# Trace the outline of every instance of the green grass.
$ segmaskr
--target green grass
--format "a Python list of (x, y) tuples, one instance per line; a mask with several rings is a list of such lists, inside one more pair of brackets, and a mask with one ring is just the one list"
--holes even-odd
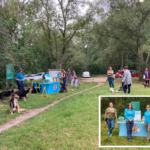
[[(64, 97), (72, 94), (83, 90), (94, 86), (98, 84), (97, 83), (93, 83), (83, 82), (81, 80), (81, 86), (79, 86), (72, 88), (69, 86), (67, 86), (68, 90), (68, 93), (59, 93), (49, 94), (48, 97), (41, 97), (41, 94), (31, 94), (31, 93), (27, 96), (29, 97), (26, 102), (22, 100), (19, 100), (19, 105), (21, 108), (30, 109), (36, 108), (40, 108), (49, 104), (56, 100), (58, 100)], [(17, 113), (12, 114), (14, 115), (10, 115), (9, 110), (9, 104), (6, 105), (2, 107), (0, 107), (0, 124), (2, 124), (9, 121), (10, 120), (23, 113), (23, 112), (19, 114)], [(9, 102), (9, 99), (7, 98), (5, 98), (4, 102)], [(0, 104), (4, 104), (2, 103), (0, 103)], [(72, 90), (73, 88), (73, 92)]]
[(98, 95), (93, 93), (94, 89), (69, 98), (59, 103), (53, 107), (43, 112), (38, 115), (27, 120), (18, 126), (15, 126), (1, 133), (0, 134), (0, 147), (7, 149), (26, 150), (30, 149), (34, 150), (41, 149), (52, 149), (50, 150), (57, 149), (69, 150), (74, 149), (98, 149)]
[(112, 133), (113, 135), (112, 137), (108, 137), (107, 134), (108, 128), (104, 128), (104, 121), (101, 121), (101, 145), (104, 146), (113, 146), (111, 145), (116, 146), (140, 146), (144, 145), (145, 146), (149, 146), (149, 143), (147, 143), (146, 137), (132, 137), (132, 142), (129, 142), (127, 139), (127, 137), (119, 136), (119, 130), (118, 125), (119, 124), (115, 123), (115, 127)]
[(121, 79), (119, 78), (120, 79), (116, 79), (114, 83), (115, 83), (115, 88), (114, 86), (115, 92), (116, 93), (111, 93), (109, 90), (109, 85), (108, 81), (103, 85), (97, 88), (96, 89), (94, 92), (95, 93), (99, 94), (98, 93), (100, 94), (98, 95), (114, 95), (112, 96), (117, 95), (122, 95), (126, 96), (137, 95), (150, 95), (150, 88), (146, 88), (142, 85), (142, 81), (138, 81), (138, 78), (132, 78), (132, 81), (133, 83), (131, 87), (131, 91), (130, 95), (126, 94), (126, 95), (122, 92), (116, 92), (116, 90), (118, 90), (121, 85)]
[[(106, 84), (101, 86), (74, 96), (67, 99), (57, 104), (53, 107), (43, 112), (38, 115), (31, 118), (22, 123), (18, 126), (15, 126), (1, 133), (0, 134), (0, 148), (6, 149), (26, 150), (31, 149), (35, 150), (40, 149), (51, 149), (49, 150), (58, 149), (68, 150), (73, 149), (92, 149), (90, 150), (98, 149), (98, 99), (99, 95), (112, 95), (109, 91), (109, 86), (107, 82)], [(115, 145), (119, 143), (120, 145), (124, 144), (129, 145), (129, 144), (136, 145), (147, 145), (146, 138), (137, 137), (133, 137), (133, 142), (128, 144), (127, 137), (118, 137), (118, 130), (117, 123), (114, 130), (112, 139), (108, 138), (106, 134), (107, 130), (108, 129), (104, 128), (103, 129), (104, 123), (102, 120), (102, 145), (106, 145), (110, 144)], [(29, 97), (30, 103), (20, 101), (20, 105), (24, 108), (36, 108), (44, 106), (49, 103), (60, 98), (65, 96), (70, 93), (60, 95), (62, 94), (50, 95), (47, 99), (46, 97), (42, 98), (41, 95), (34, 94), (30, 94)], [(148, 88), (145, 89), (138, 80), (139, 79), (133, 78), (133, 85), (131, 89), (131, 94), (137, 95), (149, 95), (150, 89)], [(83, 83), (82, 87), (79, 87), (75, 90), (80, 91), (84, 84), (86, 89), (88, 85), (89, 86), (93, 86), (97, 83)], [(121, 80), (118, 78), (115, 82), (115, 87), (116, 91), (119, 88)], [(8, 108), (7, 113), (8, 119), (11, 116), (19, 115), (17, 113), (13, 115), (9, 115)], [(114, 93), (113, 95), (119, 95), (122, 93)], [(72, 92), (71, 90), (68, 92)]]

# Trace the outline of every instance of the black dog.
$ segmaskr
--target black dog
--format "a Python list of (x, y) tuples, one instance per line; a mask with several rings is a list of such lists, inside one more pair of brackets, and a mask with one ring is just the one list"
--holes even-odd
[(26, 89), (28, 90), (24, 90), (15, 92), (15, 95), (16, 93), (19, 97), (20, 98), (24, 97), (23, 98), (23, 100), (26, 101), (27, 96), (30, 91), (30, 88)]
[(65, 89), (62, 83), (60, 83), (61, 87), (59, 93), (63, 93)]
[(2, 101), (5, 97), (9, 97), (10, 99), (11, 94), (15, 92), (13, 90), (9, 91), (11, 90), (7, 91), (4, 91), (0, 93), (0, 98)]

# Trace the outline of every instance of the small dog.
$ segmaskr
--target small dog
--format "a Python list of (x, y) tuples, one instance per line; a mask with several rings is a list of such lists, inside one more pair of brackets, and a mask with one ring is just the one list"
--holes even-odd
[(63, 93), (65, 89), (62, 83), (60, 83), (61, 87), (59, 93)]
[(114, 93), (114, 88), (110, 88), (110, 92)]
[(18, 111), (16, 112), (20, 113), (20, 106), (19, 108), (18, 102), (19, 96), (17, 94), (13, 94), (11, 99), (10, 100), (10, 113), (13, 114), (13, 112)]
[(23, 98), (23, 100), (26, 101), (27, 96), (30, 91), (30, 88), (26, 89), (28, 90), (18, 91), (14, 93), (17, 94), (19, 97), (20, 98), (24, 97)]
[(123, 92), (123, 87), (122, 86), (119, 88), (120, 89), (115, 92)]
[(4, 91), (0, 93), (0, 99), (3, 100), (4, 100), (5, 97), (9, 97), (9, 100), (11, 95), (11, 94), (15, 92), (12, 90), (8, 90), (10, 91)]

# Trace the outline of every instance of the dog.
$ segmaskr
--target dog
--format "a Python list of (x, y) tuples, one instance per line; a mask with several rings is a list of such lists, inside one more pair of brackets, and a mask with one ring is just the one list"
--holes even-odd
[(18, 102), (19, 96), (16, 94), (12, 94), (12, 98), (10, 100), (10, 113), (13, 114), (13, 112), (18, 111), (16, 112), (20, 113), (20, 108), (18, 104)]
[(9, 97), (9, 100), (12, 93), (14, 93), (14, 90), (10, 90), (8, 91), (4, 91), (0, 93), (0, 99), (3, 100), (4, 100), (5, 97)]
[(110, 92), (113, 93), (114, 93), (114, 88), (110, 88)]
[(19, 97), (20, 98), (24, 97), (23, 98), (23, 100), (26, 101), (27, 96), (30, 91), (30, 88), (26, 89), (28, 90), (18, 91), (14, 93), (17, 94)]
[(65, 89), (62, 83), (60, 83), (61, 87), (59, 93), (63, 93)]
[(120, 89), (115, 92), (123, 92), (123, 87), (122, 86), (119, 88)]

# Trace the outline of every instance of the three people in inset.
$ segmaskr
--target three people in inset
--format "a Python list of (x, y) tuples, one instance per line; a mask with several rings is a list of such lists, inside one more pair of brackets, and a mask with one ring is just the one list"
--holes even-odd
[(124, 114), (126, 121), (127, 135), (129, 141), (132, 142), (132, 129), (134, 124), (135, 110), (134, 112), (133, 107), (131, 103), (129, 103), (127, 109), (126, 108)]
[(115, 126), (115, 118), (117, 121), (117, 112), (115, 108), (113, 108), (113, 103), (111, 102), (110, 101), (109, 106), (106, 110), (105, 113), (105, 119), (108, 125), (108, 132), (107, 133), (109, 137), (112, 137), (112, 132)]

